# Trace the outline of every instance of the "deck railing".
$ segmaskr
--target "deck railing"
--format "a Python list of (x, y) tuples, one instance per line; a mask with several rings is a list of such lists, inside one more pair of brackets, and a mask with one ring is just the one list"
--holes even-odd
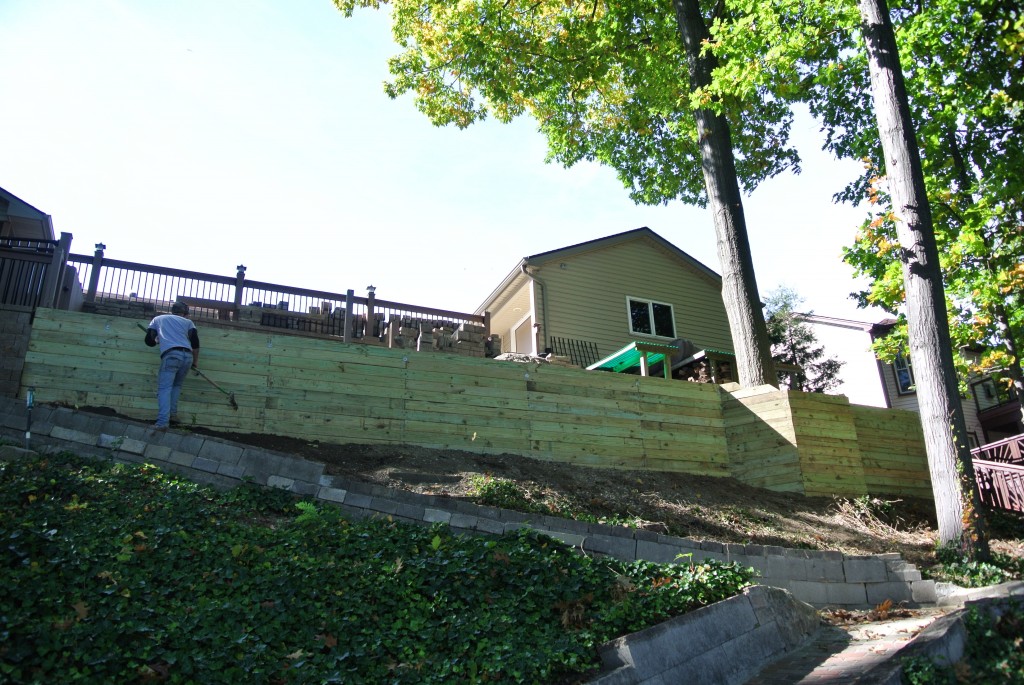
[(70, 246), (71, 235), (64, 233), (58, 241), (15, 238), (0, 238), (0, 305), (12, 309), (32, 311), (38, 306), (57, 307), (63, 292), (63, 282), (65, 275), (63, 264)]
[(992, 507), (1020, 513), (1024, 513), (1024, 435), (1019, 435), (978, 447), (972, 450), (972, 456), (976, 480), (982, 502)]
[(176, 300), (188, 304), (195, 319), (244, 321), (260, 325), (339, 337), (347, 341), (374, 337), (383, 341), (390, 327), (422, 327), (428, 329), (445, 326), (456, 329), (465, 323), (483, 327), (485, 335), (489, 333), (489, 316), (379, 300), (370, 292), (367, 297), (356, 296), (351, 288), (343, 293), (302, 288), (246, 279), (246, 266), (239, 265), (233, 277), (104, 258), (104, 245), (98, 245), (94, 255), (70, 254), (67, 263), (75, 268), (87, 306), (112, 303), (132, 307), (141, 312), (167, 312)]

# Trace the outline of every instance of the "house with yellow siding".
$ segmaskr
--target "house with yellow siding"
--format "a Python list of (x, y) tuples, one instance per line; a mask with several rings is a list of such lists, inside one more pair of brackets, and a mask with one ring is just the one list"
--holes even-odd
[(585, 367), (633, 342), (668, 343), (679, 338), (690, 340), (698, 348), (732, 351), (732, 342), (718, 274), (647, 227), (643, 227), (523, 258), (475, 311), (491, 313), (491, 332), (501, 337), (501, 351), (540, 356), (548, 352), (571, 358), (574, 363)]

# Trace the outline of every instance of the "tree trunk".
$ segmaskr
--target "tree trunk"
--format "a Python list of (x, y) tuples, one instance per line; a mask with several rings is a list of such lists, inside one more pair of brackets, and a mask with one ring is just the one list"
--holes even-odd
[[(707, 110), (695, 110), (695, 116), (709, 206), (713, 214), (718, 252), (722, 273), (722, 292), (737, 362), (737, 371), (740, 385), (747, 387), (765, 384), (777, 386), (778, 382), (754, 273), (728, 123), (724, 117)], [(701, 56), (702, 43), (709, 35), (697, 0), (674, 0), (677, 21), (688, 62), (691, 90), (710, 84), (715, 61), (712, 56)]]
[(922, 168), (892, 26), (885, 0), (858, 0), (867, 51), (874, 104), (896, 224), (904, 275), (910, 348), (939, 529), (940, 544), (958, 546), (974, 558), (987, 559), (988, 550), (954, 364), (942, 280), (929, 203), (926, 194)]

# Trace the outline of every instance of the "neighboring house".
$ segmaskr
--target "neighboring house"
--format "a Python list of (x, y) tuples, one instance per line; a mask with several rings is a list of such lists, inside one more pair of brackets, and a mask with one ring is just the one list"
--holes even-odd
[(475, 312), (491, 312), (491, 333), (501, 336), (501, 351), (535, 355), (550, 353), (570, 357), (573, 363), (585, 367), (633, 342), (668, 343), (676, 339), (688, 339), (699, 349), (732, 350), (732, 341), (722, 296), (719, 275), (650, 229), (645, 227), (523, 258)]
[(51, 217), (47, 214), (29, 204), (0, 187), (0, 238), (43, 240), (55, 240), (54, 231)]
[(81, 297), (74, 270), (65, 264), (70, 250), (71, 234), (62, 233), (59, 240), (55, 239), (51, 216), (0, 187), (0, 308), (14, 309), (31, 312), (38, 306), (67, 308)]
[[(845, 362), (840, 371), (841, 384), (832, 393), (846, 395), (851, 403), (915, 411), (919, 411), (912, 365), (908, 357), (900, 356), (891, 364), (877, 360), (870, 346), (873, 341), (888, 334), (895, 321), (887, 319), (877, 323), (871, 323), (807, 314), (803, 319), (811, 325), (818, 340), (828, 354)], [(992, 442), (1024, 432), (1018, 402), (989, 376), (968, 379), (970, 397), (964, 398), (962, 402), (971, 447)]]

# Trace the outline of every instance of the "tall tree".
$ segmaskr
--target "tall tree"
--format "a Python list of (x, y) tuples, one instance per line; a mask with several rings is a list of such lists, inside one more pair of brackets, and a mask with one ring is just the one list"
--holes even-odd
[(772, 354), (777, 366), (780, 385), (795, 390), (810, 392), (826, 392), (840, 386), (839, 372), (844, 363), (836, 358), (826, 356), (825, 348), (819, 344), (816, 336), (806, 317), (812, 312), (800, 312), (800, 306), (804, 300), (792, 289), (780, 287), (767, 294), (765, 298), (765, 313), (769, 337), (772, 344)]
[(957, 546), (982, 559), (988, 554), (981, 513), (953, 359), (939, 259), (922, 167), (894, 34), (885, 0), (859, 0), (874, 102), (900, 250), (906, 296), (910, 355), (915, 371), (915, 378), (938, 520), (940, 542)]
[[(898, 235), (892, 246), (896, 259), (887, 272), (901, 274), (915, 371), (923, 364), (928, 370), (917, 374), (933, 489), (940, 523), (940, 541), (947, 544), (975, 545), (979, 557), (987, 553), (971, 469), (951, 352), (946, 310), (934, 233), (902, 75), (886, 7), (863, 0), (859, 3), (822, 3), (815, 0), (777, 0), (771, 3), (744, 3), (741, 15), (723, 18), (712, 27), (709, 48), (731, 68), (718, 71), (709, 90), (724, 96), (766, 91), (782, 99), (804, 99), (812, 103), (812, 111), (826, 116), (826, 147), (841, 148), (847, 125), (866, 141), (869, 132), (875, 142), (872, 151), (884, 150), (884, 169), (892, 201), (891, 221)], [(956, 89), (957, 60), (946, 60), (944, 79), (950, 89)], [(953, 13), (962, 4), (948, 0), (935, 0)], [(864, 69), (848, 69), (850, 56), (864, 64)], [(873, 111), (878, 121), (863, 125)], [(932, 28), (925, 22), (919, 29), (927, 33)], [(864, 181), (853, 192), (869, 189)], [(979, 4), (1000, 0), (970, 0)]]
[[(1024, 190), (1024, 144), (1024, 78), (1024, 10), (1009, 0), (970, 0), (966, 2), (935, 2), (924, 5), (898, 3), (891, 13), (899, 22), (899, 50), (908, 57), (913, 78), (908, 84), (911, 108), (922, 147), (923, 169), (933, 211), (941, 265), (949, 302), (950, 328), (955, 350), (983, 345), (983, 353), (972, 371), (998, 374), (1015, 388), (1024, 413), (1024, 385), (1020, 357), (1024, 343)], [(876, 211), (846, 253), (846, 260), (871, 281), (870, 287), (858, 294), (861, 301), (897, 311), (904, 301), (895, 230), (888, 196), (872, 187), (875, 169), (870, 164), (857, 187), (868, 186), (874, 194)], [(835, 132), (832, 149), (849, 156), (875, 158), (878, 141), (865, 121), (845, 108), (821, 107), (827, 126)], [(857, 60), (847, 59), (843, 75), (827, 88), (828, 99), (841, 102), (863, 87), (856, 75), (864, 70)]]
[[(748, 244), (740, 190), (799, 163), (795, 151), (787, 144), (791, 115), (781, 102), (718, 97), (704, 88), (716, 66), (716, 58), (705, 49), (709, 29), (697, 0), (674, 0), (675, 14), (652, 0), (578, 2), (574, 0), (482, 0), (454, 3), (443, 0), (392, 0), (392, 34), (404, 51), (389, 62), (394, 79), (385, 89), (393, 97), (412, 91), (417, 107), (435, 123), (464, 127), (491, 114), (503, 122), (529, 112), (548, 141), (550, 158), (568, 166), (587, 158), (613, 167), (635, 201), (654, 205), (676, 199), (710, 207), (713, 214), (723, 279), (723, 294), (735, 349), (741, 385), (774, 383), (775, 375)], [(348, 16), (358, 7), (379, 8), (385, 0), (334, 0)]]

